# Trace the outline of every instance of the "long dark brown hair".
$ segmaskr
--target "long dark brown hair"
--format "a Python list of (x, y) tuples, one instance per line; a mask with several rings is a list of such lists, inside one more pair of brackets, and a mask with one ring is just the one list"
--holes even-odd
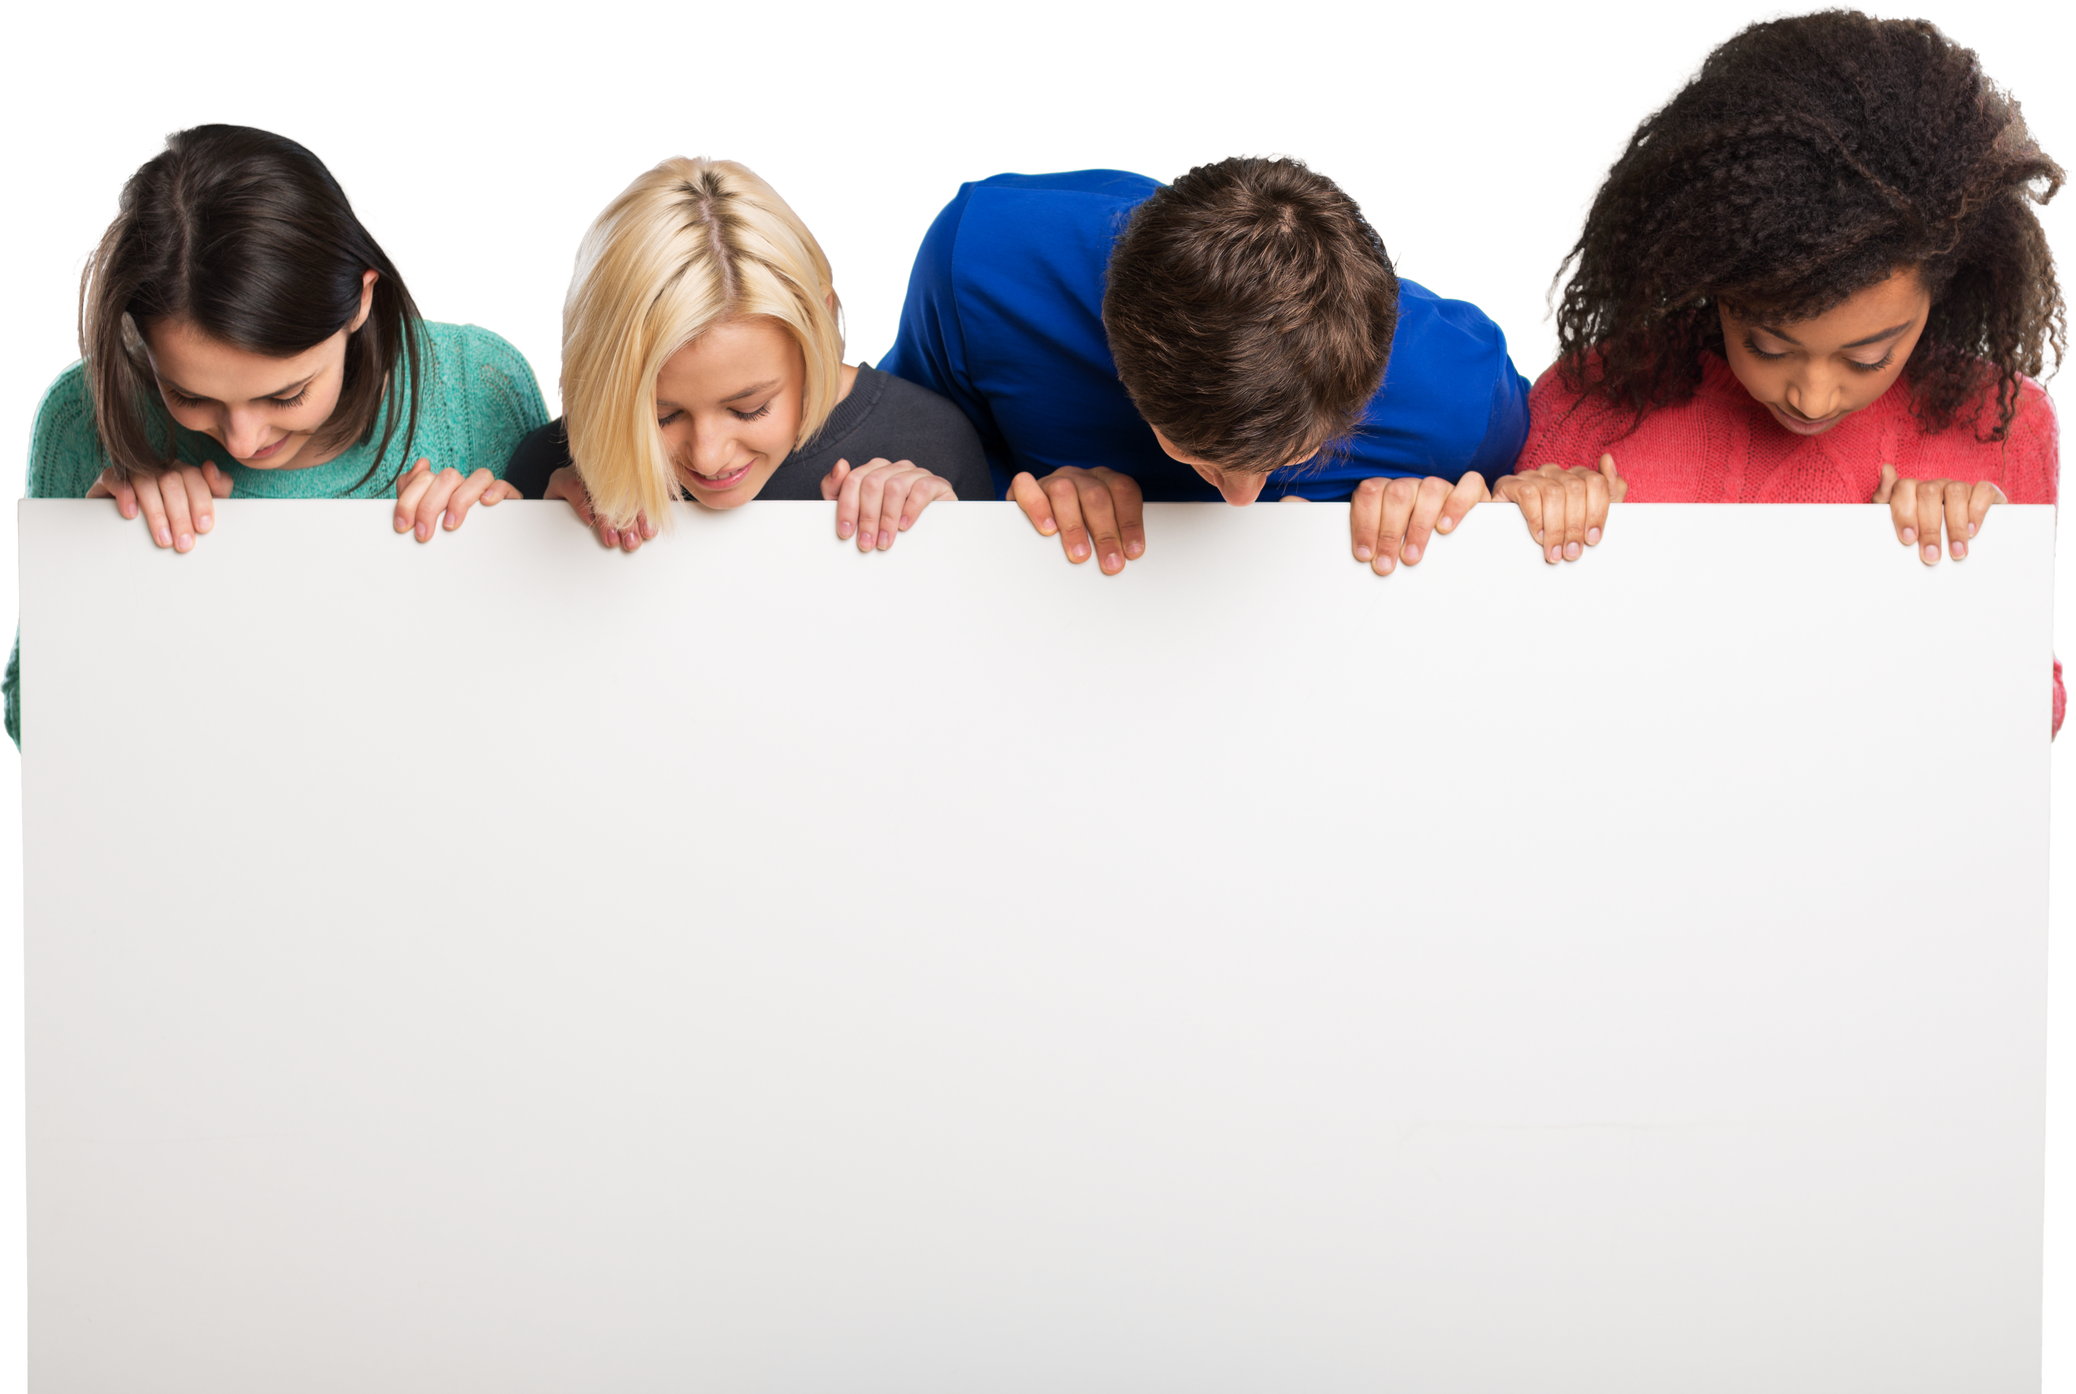
[(2058, 365), (2065, 347), (2066, 315), (2046, 239), (2033, 210), (2060, 190), (2064, 171), (2033, 142), (2015, 101), (1991, 84), (1975, 56), (1923, 20), (1877, 20), (1855, 11), (1830, 11), (1752, 25), (1715, 50), (1683, 90), (1639, 126), (1595, 198), (1583, 232), (1559, 272), (1572, 271), (1556, 310), (1561, 374), (1573, 391), (1590, 390), (1642, 414), (1689, 398), (1701, 380), (1701, 352), (1723, 349), (1717, 305), (1791, 321), (1815, 317), (1903, 268), (1916, 267), (1933, 306), (1905, 372), (1919, 421), (1935, 432), (1963, 419), (1979, 425), (1987, 387), (1994, 383), (1995, 418), (1983, 435), (2001, 439), (2017, 408), (2021, 375), (2039, 376), (2050, 349)]
[(82, 274), (79, 331), (100, 441), (112, 465), (123, 474), (159, 472), (170, 464), (171, 425), (144, 350), (141, 327), (152, 318), (175, 318), (232, 347), (278, 359), (305, 352), (346, 328), (360, 312), (365, 271), (377, 271), (369, 316), (348, 339), (343, 382), (337, 407), (312, 437), (312, 447), (331, 453), (371, 438), (378, 417), (385, 417), (381, 442), (355, 493), (375, 477), (402, 420), (404, 461), (415, 438), (424, 352), (419, 312), (392, 263), (358, 220), (338, 183), (311, 151), (281, 136), (248, 127), (206, 124), (169, 135), (165, 150), (138, 169), (122, 189), (119, 211)]

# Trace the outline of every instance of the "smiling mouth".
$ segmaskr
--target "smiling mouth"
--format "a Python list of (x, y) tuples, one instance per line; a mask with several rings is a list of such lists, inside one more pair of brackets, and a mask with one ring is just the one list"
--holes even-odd
[(717, 477), (708, 477), (696, 471), (690, 471), (693, 480), (699, 487), (714, 490), (724, 490), (742, 481), (750, 471), (751, 465), (746, 464), (731, 472)]
[(243, 462), (248, 462), (264, 460), (270, 458), (279, 452), (281, 448), (291, 438), (287, 434), (283, 437), (251, 455), (243, 458)]

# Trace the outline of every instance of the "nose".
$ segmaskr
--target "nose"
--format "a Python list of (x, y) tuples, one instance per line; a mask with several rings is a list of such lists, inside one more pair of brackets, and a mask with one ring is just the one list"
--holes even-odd
[(1267, 481), (1267, 475), (1258, 473), (1243, 474), (1231, 473), (1222, 473), (1216, 482), (1221, 495), (1228, 504), (1238, 507), (1250, 505), (1258, 499)]
[(260, 413), (230, 410), (224, 425), (224, 445), (231, 455), (238, 458), (250, 457), (271, 443), (271, 430), (264, 417)]
[(695, 471), (710, 478), (726, 474), (730, 466), (733, 449), (733, 439), (725, 432), (708, 429), (695, 429), (690, 452), (691, 464)]
[(1812, 420), (1820, 420), (1831, 415), (1837, 410), (1840, 400), (1839, 384), (1836, 378), (1812, 366), (1790, 380), (1787, 390), (1788, 404), (1805, 418)]

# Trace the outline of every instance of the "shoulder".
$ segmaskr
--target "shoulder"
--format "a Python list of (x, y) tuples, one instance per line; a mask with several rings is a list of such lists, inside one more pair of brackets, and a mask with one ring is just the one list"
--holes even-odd
[(1026, 202), (1051, 200), (1063, 203), (1099, 201), (1132, 205), (1142, 202), (1160, 187), (1159, 182), (1143, 175), (1108, 168), (1044, 174), (1003, 173), (962, 186), (961, 197), (970, 201), (976, 194), (983, 200), (1001, 196), (1012, 196)]
[(537, 380), (527, 359), (508, 341), (492, 331), (473, 324), (452, 324), (424, 321), (422, 328), (430, 359), (428, 379), (441, 394), (529, 430), (545, 422), (545, 410)]
[(908, 424), (952, 431), (972, 431), (971, 424), (965, 413), (950, 400), (931, 390), (908, 380), (885, 373), (862, 363), (858, 368), (859, 386), (874, 389), (879, 393), (874, 415)]
[(563, 419), (558, 418), (527, 433), (514, 448), (501, 477), (518, 489), (523, 497), (537, 499), (543, 496), (549, 478), (555, 470), (573, 465)]
[(495, 332), (474, 324), (456, 324), (422, 321), (421, 329), (442, 376), (460, 374), (470, 377), (497, 375), (538, 388), (530, 364), (513, 345)]
[(949, 480), (961, 499), (992, 498), (982, 442), (970, 419), (956, 404), (923, 386), (860, 364), (854, 392), (871, 392), (872, 410), (853, 432), (855, 448), (889, 458), (907, 458)]
[(1401, 327), (1411, 326), (1419, 333), (1453, 333), (1483, 344), (1489, 344), (1501, 338), (1497, 324), (1481, 309), (1471, 302), (1443, 297), (1416, 282), (1401, 278), (1399, 282), (1399, 320)]
[(26, 489), (30, 497), (83, 497), (106, 465), (95, 423), (92, 399), (83, 362), (75, 362), (52, 382), (41, 399), (34, 419)]
[(2058, 498), (2059, 453), (2058, 448), (2058, 417), (2051, 397), (2040, 384), (2029, 378), (2021, 378), (2019, 398), (2003, 444), (2003, 472), (2007, 497), (2013, 502), (2056, 503)]
[(932, 232), (955, 239), (962, 263), (993, 248), (1011, 251), (1044, 253), (1077, 234), (1100, 238), (1105, 251), (1134, 208), (1160, 187), (1156, 180), (1112, 169), (1038, 175), (1002, 174), (964, 185), (943, 212)]

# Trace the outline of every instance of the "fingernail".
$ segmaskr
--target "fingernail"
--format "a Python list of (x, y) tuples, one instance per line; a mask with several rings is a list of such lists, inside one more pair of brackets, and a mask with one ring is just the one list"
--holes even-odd
[(1586, 535), (1586, 540), (1589, 545), (1596, 545), (1601, 537), (1601, 530), (1598, 528), (1590, 528)]
[(899, 520), (899, 530), (908, 530), (912, 525), (912, 518), (908, 515), (902, 515)]
[(1358, 546), (1355, 550), (1355, 556), (1359, 561), (1368, 562), (1371, 558), (1373, 554), (1370, 548), (1363, 546)]
[(1927, 544), (1923, 549), (1923, 553), (1924, 559), (1928, 562), (1932, 562), (1937, 560), (1939, 555), (1939, 547), (1935, 544)]
[(1075, 544), (1071, 550), (1073, 555), (1077, 560), (1084, 558), (1088, 555), (1088, 550), (1086, 546), (1079, 544)]
[(1564, 555), (1567, 560), (1576, 560), (1581, 554), (1580, 543), (1567, 543), (1564, 549)]
[(1971, 539), (1978, 531), (1978, 525), (1972, 522), (1968, 525), (1967, 534)]
[(1914, 544), (1916, 540), (1916, 536), (1915, 529), (1907, 527), (1903, 530), (1902, 536), (1903, 540), (1906, 545)]
[(1114, 571), (1122, 567), (1122, 559), (1118, 553), (1114, 552), (1105, 555), (1104, 566), (1106, 570)]
[(1454, 525), (1453, 520), (1447, 516), (1443, 516), (1437, 521), (1436, 530), (1445, 533), (1451, 531)]
[(457, 523), (457, 519), (455, 514), (452, 510), (448, 510), (443, 515), (443, 526), (451, 530)]
[(608, 528), (604, 533), (605, 544), (609, 547), (617, 547), (619, 543), (619, 536), (617, 530)]
[(1380, 575), (1388, 575), (1393, 571), (1395, 563), (1388, 555), (1383, 555), (1376, 560), (1375, 568)]
[(420, 522), (414, 530), (416, 537), (421, 541), (428, 540), (430, 535), (431, 529), (429, 525)]
[(845, 539), (850, 538), (855, 529), (852, 522), (845, 520), (839, 522), (838, 531), (840, 538)]
[(878, 534), (878, 547), (883, 550), (889, 547), (893, 539), (892, 530), (882, 529)]
[(1415, 563), (1419, 560), (1421, 553), (1418, 545), (1408, 544), (1403, 551), (1403, 559), (1409, 563)]
[(1535, 539), (1539, 542), (1542, 541), (1544, 534), (1542, 529), (1537, 529), (1534, 534)]
[(1559, 548), (1552, 546), (1547, 550), (1547, 560), (1552, 563), (1558, 562), (1562, 556)]
[(164, 546), (170, 546), (172, 542), (171, 534), (167, 529), (161, 528), (155, 532), (155, 538), (159, 545)]
[(1143, 543), (1133, 541), (1126, 544), (1126, 554), (1130, 557), (1137, 558), (1143, 551)]
[(400, 533), (406, 530), (410, 525), (410, 520), (406, 515), (400, 514), (394, 518), (394, 526), (396, 531)]
[(1039, 525), (1040, 530), (1042, 535), (1051, 536), (1057, 532), (1057, 528), (1056, 523), (1051, 520), (1047, 520)]
[(197, 532), (204, 533), (208, 532), (214, 523), (210, 515), (203, 514), (196, 517), (195, 524)]
[(186, 533), (181, 533), (175, 544), (176, 550), (184, 552), (193, 546), (193, 535)]
[(1966, 542), (1956, 541), (1951, 544), (1950, 552), (1953, 559), (1958, 560), (1965, 557), (1967, 549)]

